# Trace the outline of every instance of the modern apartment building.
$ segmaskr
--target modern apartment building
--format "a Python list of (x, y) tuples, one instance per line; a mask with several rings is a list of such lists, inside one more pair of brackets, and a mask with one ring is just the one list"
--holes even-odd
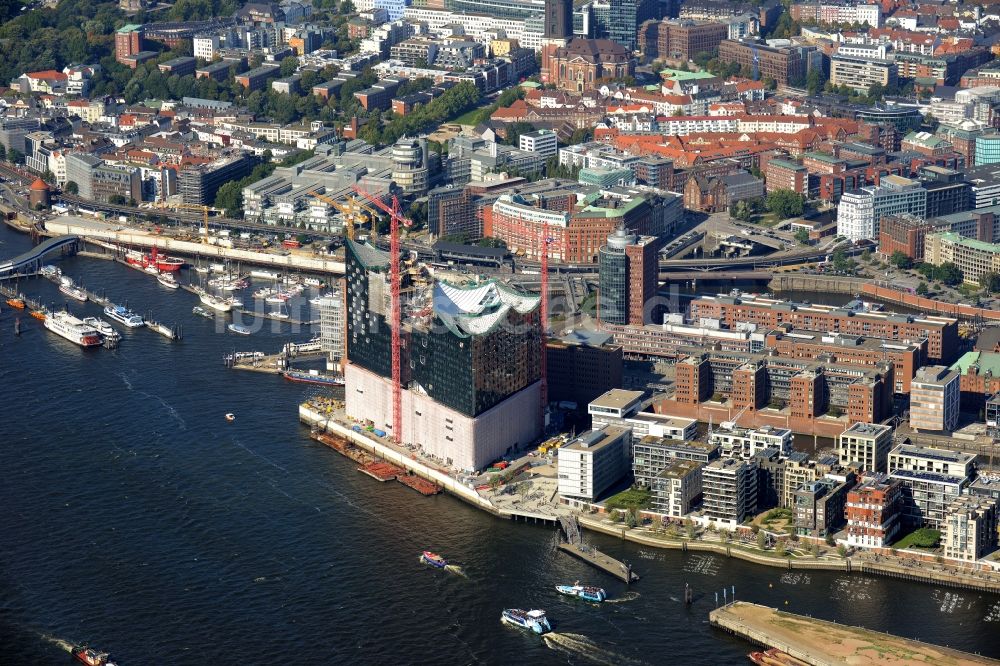
[(888, 469), (888, 458), (893, 442), (893, 428), (886, 425), (860, 422), (854, 424), (839, 436), (837, 444), (837, 452), (840, 464), (846, 466), (857, 463), (864, 472), (885, 473)]
[(648, 435), (632, 442), (632, 468), (635, 484), (647, 488), (653, 486), (658, 475), (675, 461), (682, 460), (706, 464), (719, 457), (719, 449), (715, 444), (692, 440), (677, 440)]
[(569, 444), (558, 449), (558, 492), (565, 496), (590, 500), (596, 500), (607, 490), (620, 480), (628, 472), (627, 455), (631, 436), (628, 429), (615, 426), (607, 426), (601, 429), (586, 432)]
[(843, 480), (837, 478), (825, 477), (804, 483), (794, 493), (795, 530), (800, 536), (824, 537), (837, 532), (844, 524), (848, 492), (854, 487), (855, 481), (854, 475), (849, 473)]
[(888, 466), (890, 477), (901, 481), (904, 485), (902, 512), (904, 521), (913, 526), (928, 526), (935, 529), (942, 529), (947, 515), (947, 509), (969, 484), (974, 470), (975, 455), (941, 449), (902, 444), (891, 450)]
[(668, 465), (652, 480), (651, 489), (652, 498), (651, 503), (652, 510), (674, 518), (684, 517), (692, 511), (702, 493), (702, 473), (703, 463), (689, 460), (674, 460)]
[(779, 456), (784, 459), (792, 452), (793, 444), (793, 432), (789, 429), (770, 426), (764, 426), (758, 429), (742, 428), (729, 424), (724, 424), (720, 427), (711, 430), (708, 437), (708, 442), (719, 447), (722, 456), (740, 458), (747, 460), (753, 459), (759, 452), (769, 448), (774, 448), (779, 452)]
[(902, 482), (882, 474), (876, 474), (864, 478), (860, 483), (848, 492), (845, 513), (847, 524), (847, 545), (865, 548), (878, 548), (887, 547), (894, 540), (900, 529), (901, 523), (901, 510), (903, 486)]
[(957, 426), (960, 408), (960, 380), (959, 373), (941, 365), (922, 367), (911, 382), (910, 409), (910, 426), (916, 430), (950, 432)]
[(962, 496), (957, 498), (948, 506), (943, 528), (942, 540), (945, 557), (968, 561), (978, 560), (995, 549), (997, 542), (997, 505), (994, 500), (973, 496)]
[(741, 524), (745, 519), (755, 513), (757, 504), (757, 467), (755, 461), (744, 461), (731, 458), (721, 458), (712, 462), (702, 468), (703, 513), (710, 520), (731, 527)]

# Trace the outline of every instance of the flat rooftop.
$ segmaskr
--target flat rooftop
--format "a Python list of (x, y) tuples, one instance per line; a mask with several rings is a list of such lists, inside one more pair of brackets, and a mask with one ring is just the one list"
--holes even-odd
[(629, 432), (628, 428), (610, 425), (598, 430), (593, 430), (582, 435), (574, 440), (568, 445), (560, 448), (559, 451), (569, 450), (576, 451), (596, 452), (616, 442), (625, 434)]
[(622, 389), (611, 389), (591, 402), (590, 405), (601, 407), (608, 409), (623, 410), (627, 407), (641, 400), (645, 393), (641, 391), (630, 391)]

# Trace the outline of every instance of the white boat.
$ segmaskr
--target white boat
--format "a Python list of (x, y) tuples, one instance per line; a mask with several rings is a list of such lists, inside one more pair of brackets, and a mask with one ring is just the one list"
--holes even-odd
[(130, 328), (136, 328), (144, 326), (145, 323), (141, 317), (133, 312), (122, 306), (112, 304), (105, 307), (104, 312), (106, 316)]
[(544, 610), (532, 610), (526, 611), (519, 609), (506, 609), (502, 611), (501, 622), (524, 629), (527, 629), (539, 635), (546, 633), (552, 630)]
[(235, 296), (231, 296), (225, 299), (229, 303), (232, 308), (242, 308), (244, 304), (242, 300)]
[(48, 277), (57, 276), (61, 275), (61, 270), (57, 266), (51, 265), (46, 265), (41, 267), (40, 271), (41, 275)]
[(93, 327), (65, 311), (48, 314), (44, 321), (45, 328), (78, 345), (85, 347), (99, 346), (104, 342), (101, 334)]
[(275, 290), (270, 288), (264, 287), (257, 290), (253, 293), (254, 298), (265, 299), (275, 294)]
[(210, 272), (210, 268), (199, 265), (198, 265), (194, 267), (195, 271), (200, 274), (206, 274)]
[(149, 264), (143, 268), (144, 271), (153, 275), (159, 275), (160, 271), (155, 264)]
[(162, 285), (171, 289), (178, 289), (180, 285), (171, 273), (162, 273), (157, 277), (157, 281)]
[(236, 333), (240, 335), (251, 335), (253, 330), (248, 327), (233, 323), (230, 323), (227, 327), (229, 331)]
[(201, 302), (211, 308), (223, 312), (229, 312), (233, 307), (229, 301), (205, 292), (199, 294)]
[(60, 284), (59, 291), (64, 294), (84, 303), (88, 300), (88, 295), (86, 291), (80, 288), (75, 286), (70, 278), (63, 277), (62, 280), (64, 281), (68, 280), (68, 283), (64, 282)]
[(315, 287), (320, 287), (323, 285), (322, 281), (318, 278), (310, 277), (306, 277), (304, 280), (305, 285)]
[(279, 306), (279, 308), (269, 313), (270, 317), (278, 319), (288, 319), (290, 315), (286, 312), (284, 312)]
[(250, 270), (250, 277), (271, 280), (276, 280), (280, 279), (280, 274), (276, 272), (256, 269), (258, 270)]
[(100, 333), (106, 338), (119, 338), (121, 334), (108, 323), (96, 317), (85, 317), (82, 321), (86, 324), (92, 327)]
[(212, 272), (216, 272), (221, 273), (226, 271), (225, 265), (220, 263), (212, 263), (209, 267)]
[(265, 298), (265, 302), (270, 303), (275, 303), (279, 304), (284, 303), (291, 298), (291, 294), (287, 292), (278, 291), (270, 295)]

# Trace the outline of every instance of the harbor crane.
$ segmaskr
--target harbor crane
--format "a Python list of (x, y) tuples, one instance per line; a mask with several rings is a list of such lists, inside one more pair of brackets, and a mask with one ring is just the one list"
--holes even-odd
[(383, 200), (358, 185), (353, 185), (352, 189), (359, 195), (370, 203), (390, 216), (390, 272), (391, 294), (391, 348), (393, 405), (392, 412), (392, 435), (397, 443), (403, 443), (401, 371), (401, 319), (400, 274), (400, 224), (410, 228), (414, 223), (403, 215), (397, 195), (392, 195), (390, 207)]
[(176, 209), (195, 210), (202, 213), (204, 241), (207, 245), (209, 237), (209, 212), (210, 208), (206, 205), (198, 204), (176, 203), (163, 202), (156, 207), (159, 209)]

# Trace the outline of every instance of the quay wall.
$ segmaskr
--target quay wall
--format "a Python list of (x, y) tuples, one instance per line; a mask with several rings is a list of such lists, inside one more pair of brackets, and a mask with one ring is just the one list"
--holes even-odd
[(174, 239), (169, 237), (145, 233), (125, 228), (111, 227), (104, 228), (57, 220), (46, 221), (46, 229), (49, 235), (71, 234), (80, 236), (86, 241), (101, 241), (135, 247), (151, 247), (155, 245), (160, 249), (178, 254), (222, 261), (228, 260), (292, 270), (341, 275), (345, 273), (345, 262), (322, 257), (307, 257), (292, 253), (287, 255), (274, 254)]
[(861, 294), (919, 310), (964, 319), (982, 318), (987, 320), (1000, 321), (1000, 311), (966, 305), (949, 303), (923, 297), (867, 282), (861, 288)]
[(851, 294), (852, 295), (860, 292), (863, 285), (868, 284), (866, 279), (841, 276), (809, 275), (805, 274), (776, 274), (770, 281), (768, 287), (773, 291), (802, 291), (826, 293)]

